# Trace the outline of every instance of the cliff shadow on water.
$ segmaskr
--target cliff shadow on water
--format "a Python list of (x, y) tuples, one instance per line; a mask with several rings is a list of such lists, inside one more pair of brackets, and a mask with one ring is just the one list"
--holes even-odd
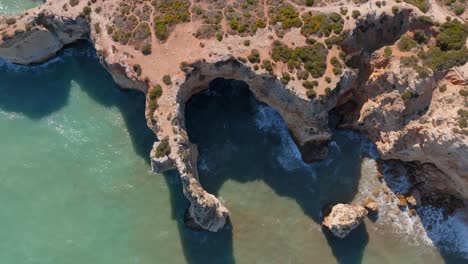
[(0, 61), (0, 69), (9, 73), (0, 85), (0, 111), (20, 113), (33, 120), (40, 120), (60, 110), (68, 104), (71, 88), (76, 85), (98, 103), (106, 107), (117, 107), (122, 115), (136, 153), (141, 156), (149, 163), (149, 153), (155, 138), (154, 134), (147, 128), (144, 115), (145, 107), (145, 98), (142, 93), (134, 91), (123, 91), (116, 86), (110, 76), (99, 63), (94, 49), (86, 42), (80, 42), (70, 46), (59, 53), (57, 57), (43, 64), (31, 66), (17, 66)]
[[(140, 92), (120, 89), (113, 81), (111, 76), (102, 66), (97, 59), (96, 52), (87, 42), (79, 42), (68, 47), (60, 52), (57, 57), (45, 63), (31, 66), (19, 66), (0, 61), (0, 71), (6, 72), (0, 84), (0, 111), (11, 113), (20, 113), (31, 120), (36, 121), (46, 118), (61, 110), (69, 103), (72, 89), (80, 89), (99, 104), (105, 107), (116, 107), (122, 115), (136, 154), (142, 157), (147, 163), (150, 171), (150, 161), (149, 154), (156, 138), (154, 134), (147, 126), (145, 118), (145, 96)], [(183, 219), (188, 203), (182, 192), (182, 184), (176, 172), (172, 171), (164, 175), (171, 197), (172, 218), (177, 224), (187, 262), (194, 263), (210, 263), (214, 261), (222, 263), (234, 263), (232, 251), (232, 236), (230, 229), (225, 229), (217, 233), (203, 232), (195, 232), (186, 228)], [(153, 177), (162, 177), (160, 174)]]
[[(306, 215), (319, 225), (322, 220), (322, 211), (331, 204), (351, 202), (358, 189), (362, 158), (359, 148), (340, 134), (335, 137), (330, 145), (331, 153), (327, 160), (311, 164), (302, 163), (299, 151), (293, 142), (284, 122), (277, 112), (257, 101), (244, 82), (234, 80), (216, 79), (210, 85), (208, 90), (195, 95), (187, 102), (185, 112), (187, 129), (190, 141), (198, 145), (200, 155), (198, 165), (200, 182), (207, 191), (219, 197), (222, 185), (228, 181), (245, 182), (263, 181), (278, 195), (294, 199)], [(364, 223), (343, 240), (333, 237), (328, 230), (324, 230), (324, 235), (337, 261), (341, 263), (360, 263), (369, 238)], [(234, 222), (227, 229), (236, 232), (236, 223)], [(232, 247), (231, 243), (225, 246)]]

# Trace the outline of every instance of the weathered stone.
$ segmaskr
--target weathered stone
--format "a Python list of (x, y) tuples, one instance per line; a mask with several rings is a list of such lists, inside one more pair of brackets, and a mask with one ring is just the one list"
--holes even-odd
[(413, 196), (409, 195), (411, 196), (406, 196), (405, 198), (408, 203), (413, 206), (417, 206), (418, 205), (416, 200)]
[(336, 204), (332, 209), (329, 215), (327, 215), (322, 223), (325, 226), (337, 237), (342, 238), (346, 237), (349, 233), (361, 224), (368, 213), (366, 209), (360, 206), (356, 206), (345, 204)]
[(365, 208), (371, 211), (376, 212), (377, 212), (379, 207), (378, 206), (378, 202), (374, 199), (371, 197), (367, 197), (364, 202), (363, 204)]

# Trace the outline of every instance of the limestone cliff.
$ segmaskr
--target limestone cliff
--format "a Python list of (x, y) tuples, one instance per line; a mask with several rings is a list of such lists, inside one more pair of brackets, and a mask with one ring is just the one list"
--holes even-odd
[[(286, 123), (306, 162), (322, 159), (327, 156), (327, 144), (333, 134), (328, 125), (328, 112), (336, 106), (342, 111), (348, 109), (341, 124), (366, 132), (377, 145), (383, 159), (396, 159), (421, 163), (424, 172), (431, 171), (418, 179), (425, 182), (429, 189), (434, 187), (466, 199), (468, 194), (466, 134), (453, 132), (453, 125), (465, 98), (456, 95), (466, 84), (458, 71), (424, 71), (424, 78), (414, 69), (402, 67), (401, 56), (395, 49), (394, 56), (385, 57), (381, 48), (386, 45), (394, 47), (399, 38), (427, 22), (428, 18), (420, 19), (421, 13), (410, 6), (389, 1), (386, 6), (374, 10), (372, 3), (321, 6), (317, 3), (311, 7), (303, 3), (284, 1), (255, 1), (244, 8), (236, 1), (197, 2), (186, 0), (125, 1), (119, 0), (74, 1), (58, 0), (49, 2), (22, 15), (0, 18), (0, 58), (18, 64), (40, 63), (52, 57), (65, 46), (79, 40), (87, 40), (93, 44), (103, 65), (110, 73), (117, 84), (123, 88), (139, 90), (147, 94), (146, 116), (148, 125), (157, 135), (160, 141), (156, 142), (151, 153), (152, 166), (155, 173), (177, 168), (182, 180), (184, 193), (190, 203), (186, 219), (193, 227), (216, 231), (223, 227), (229, 215), (227, 208), (214, 196), (206, 192), (199, 183), (197, 172), (197, 147), (189, 142), (185, 128), (185, 104), (193, 94), (204, 90), (214, 78), (236, 79), (244, 81), (257, 99), (277, 110)], [(447, 92), (439, 94), (434, 88), (448, 82)], [(435, 41), (433, 36), (420, 49), (427, 50)], [(432, 17), (439, 25), (446, 18)], [(450, 80), (443, 81), (444, 76), (452, 76)], [(404, 100), (403, 93), (412, 95)], [(424, 28), (432, 34), (435, 30)]]

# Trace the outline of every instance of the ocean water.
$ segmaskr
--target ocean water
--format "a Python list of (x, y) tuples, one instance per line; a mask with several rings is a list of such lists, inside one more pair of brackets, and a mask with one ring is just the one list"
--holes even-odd
[[(358, 203), (375, 188), (389, 184), (394, 191), (408, 188), (404, 176), (381, 183), (376, 179), (375, 160), (378, 156), (374, 146), (361, 135), (348, 131), (338, 131), (330, 145), (330, 158), (312, 165), (303, 163), (283, 121), (274, 110), (257, 102), (244, 84), (225, 80), (216, 80), (209, 90), (193, 97), (186, 107), (187, 127), (191, 140), (199, 145), (200, 153), (199, 167), (201, 184), (210, 192), (218, 195), (231, 211), (231, 223), (218, 233), (192, 231), (184, 227), (182, 220), (188, 204), (181, 191), (181, 184), (175, 171), (163, 175), (151, 173), (148, 155), (155, 137), (147, 127), (144, 118), (144, 96), (138, 93), (119, 90), (101, 66), (89, 46), (80, 45), (62, 52), (57, 58), (38, 66), (22, 67), (0, 62), (0, 220), (0, 263), (30, 264), (81, 263), (116, 264), (185, 263), (466, 263), (468, 252), (468, 229), (459, 214), (445, 218), (440, 210), (429, 207), (419, 208), (417, 217), (410, 217), (406, 211), (399, 211), (394, 202), (386, 202), (384, 196), (377, 197), (382, 207), (379, 216), (369, 218), (345, 240), (336, 239), (320, 226), (321, 210), (324, 206), (339, 202)], [(11, 4), (24, 2), (0, 0), (0, 6), (12, 8)]]
[(0, 15), (5, 14), (14, 14), (30, 8), (32, 8), (41, 4), (43, 0), (1, 0), (0, 3)]

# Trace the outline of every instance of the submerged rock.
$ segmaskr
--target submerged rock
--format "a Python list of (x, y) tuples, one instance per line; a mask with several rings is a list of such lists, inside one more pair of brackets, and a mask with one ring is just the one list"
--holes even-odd
[(322, 223), (325, 226), (333, 233), (333, 235), (339, 238), (344, 238), (353, 230), (361, 224), (368, 213), (366, 209), (360, 206), (356, 206), (345, 204), (336, 204), (332, 209), (329, 215), (325, 217)]

